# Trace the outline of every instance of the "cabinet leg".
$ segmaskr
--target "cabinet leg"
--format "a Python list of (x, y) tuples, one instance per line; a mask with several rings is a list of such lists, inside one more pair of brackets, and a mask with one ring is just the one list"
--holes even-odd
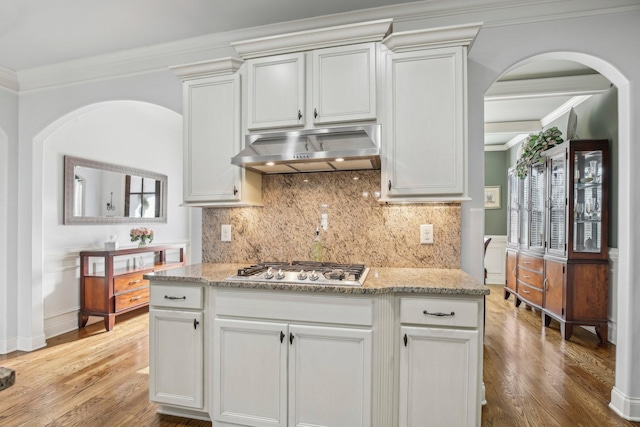
[(522, 301), (519, 298), (515, 297), (515, 307), (519, 307)]
[(105, 328), (107, 331), (111, 331), (113, 329), (115, 322), (115, 315), (111, 314), (104, 317), (104, 322)]
[(604, 344), (607, 343), (608, 339), (608, 325), (606, 324), (602, 324), (597, 326), (596, 325), (595, 330), (597, 335), (600, 340), (600, 342)]
[(508, 299), (511, 293), (505, 289), (504, 292), (504, 299)]
[(549, 327), (551, 322), (552, 318), (544, 313), (542, 314), (543, 320), (545, 327)]
[(564, 340), (568, 340), (571, 338), (573, 330), (573, 326), (572, 324), (568, 324), (565, 322), (561, 322), (561, 333), (562, 337)]
[(85, 327), (88, 321), (89, 317), (81, 314), (79, 316), (79, 323), (78, 321), (79, 329), (80, 329)]

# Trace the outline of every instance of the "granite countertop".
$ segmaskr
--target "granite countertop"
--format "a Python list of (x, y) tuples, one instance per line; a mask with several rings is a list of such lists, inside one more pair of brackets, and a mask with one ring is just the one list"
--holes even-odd
[(238, 264), (205, 263), (191, 265), (180, 268), (162, 271), (146, 275), (144, 277), (158, 282), (162, 281), (200, 283), (218, 287), (226, 287), (260, 289), (268, 289), (325, 293), (369, 294), (384, 293), (412, 293), (466, 295), (488, 295), (490, 289), (460, 269), (402, 268), (380, 267), (371, 267), (363, 286), (342, 286), (264, 282), (225, 281), (226, 278), (235, 274), (239, 268), (245, 267), (252, 263)]

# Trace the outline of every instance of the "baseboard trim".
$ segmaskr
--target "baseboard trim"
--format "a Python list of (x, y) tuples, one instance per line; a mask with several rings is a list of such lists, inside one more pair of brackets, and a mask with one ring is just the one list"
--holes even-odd
[(636, 422), (640, 421), (640, 398), (634, 398), (627, 396), (614, 386), (611, 393), (611, 400), (609, 407), (621, 417), (627, 420)]
[(44, 334), (34, 337), (17, 337), (17, 350), (30, 352), (38, 349), (46, 347), (46, 339)]
[(193, 410), (171, 407), (163, 405), (159, 405), (157, 413), (167, 415), (190, 418), (195, 419), (212, 422), (211, 419), (206, 412), (202, 412)]
[(0, 354), (7, 354), (17, 350), (17, 342), (15, 338), (9, 338), (11, 339), (4, 340), (0, 340)]

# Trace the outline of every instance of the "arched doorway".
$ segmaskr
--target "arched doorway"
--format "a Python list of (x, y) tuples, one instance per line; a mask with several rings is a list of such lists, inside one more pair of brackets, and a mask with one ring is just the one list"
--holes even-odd
[[(594, 70), (610, 81), (617, 89), (617, 136), (618, 140), (617, 153), (613, 153), (614, 160), (617, 164), (617, 174), (618, 182), (616, 206), (613, 214), (617, 224), (617, 230), (631, 230), (631, 206), (629, 202), (631, 169), (630, 169), (631, 149), (630, 135), (631, 131), (630, 94), (629, 82), (615, 67), (603, 60), (586, 54), (567, 52), (553, 52), (534, 56), (521, 61), (505, 70), (507, 72), (536, 61), (547, 61), (568, 60), (581, 64)], [(632, 398), (628, 397), (630, 384), (633, 380), (632, 376), (637, 374), (632, 370), (631, 358), (635, 340), (630, 330), (631, 317), (630, 308), (625, 302), (630, 300), (632, 296), (630, 274), (632, 265), (631, 254), (631, 241), (629, 233), (620, 233), (616, 238), (618, 251), (617, 292), (609, 295), (616, 310), (617, 341), (616, 354), (616, 377), (611, 396), (611, 408), (625, 418), (630, 418)]]

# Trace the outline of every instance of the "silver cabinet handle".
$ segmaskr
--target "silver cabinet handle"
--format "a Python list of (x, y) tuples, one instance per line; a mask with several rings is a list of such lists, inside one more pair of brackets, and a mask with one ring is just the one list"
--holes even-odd
[(428, 312), (426, 309), (425, 311), (424, 309), (423, 314), (428, 315), (440, 317), (444, 317), (453, 316), (455, 315), (455, 312), (446, 313), (438, 312)]
[(134, 301), (138, 300), (142, 298), (142, 296), (138, 296), (130, 298), (130, 301)]

